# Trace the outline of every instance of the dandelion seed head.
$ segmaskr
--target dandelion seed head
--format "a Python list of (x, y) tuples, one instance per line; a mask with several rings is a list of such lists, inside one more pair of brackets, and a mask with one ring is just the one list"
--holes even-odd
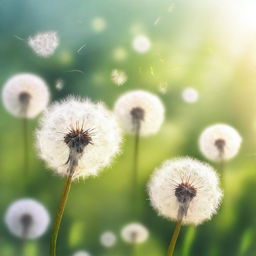
[(147, 228), (143, 225), (140, 223), (131, 223), (127, 225), (123, 227), (123, 228), (121, 231), (121, 236), (124, 241), (131, 244), (136, 244), (143, 243), (147, 240), (149, 236), (149, 232)]
[(168, 219), (174, 220), (176, 221), (182, 219), (182, 224), (190, 224), (197, 225), (207, 220), (210, 220), (217, 211), (222, 198), (222, 192), (219, 187), (219, 180), (217, 175), (213, 168), (206, 164), (194, 159), (185, 157), (165, 161), (162, 166), (155, 171), (150, 180), (148, 187), (149, 195), (152, 206), (158, 213), (160, 215)]
[(96, 176), (102, 168), (108, 166), (114, 156), (118, 153), (121, 140), (121, 134), (115, 118), (106, 108), (102, 103), (93, 103), (88, 99), (78, 99), (74, 97), (69, 97), (63, 101), (53, 104), (43, 115), (40, 123), (40, 127), (37, 131), (37, 145), (41, 158), (46, 161), (49, 166), (58, 174), (63, 175), (69, 175), (67, 165), (76, 162), (76, 169), (73, 178)]
[(25, 239), (35, 239), (43, 235), (46, 231), (48, 227), (50, 220), (48, 212), (42, 204), (32, 199), (21, 199), (16, 201), (9, 206), (5, 215), (5, 222), (7, 227), (12, 234), (20, 238)]
[(135, 90), (124, 94), (119, 97), (116, 102), (114, 107), (114, 111), (121, 126), (127, 133), (134, 134), (136, 130), (138, 122), (140, 127), (140, 135), (148, 135), (156, 133), (160, 128), (164, 120), (164, 116), (165, 110), (163, 105), (160, 99), (155, 95), (149, 92), (141, 90)]
[(114, 233), (110, 231), (107, 231), (103, 233), (100, 237), (100, 243), (105, 247), (113, 247), (116, 243), (117, 239), (115, 234)]
[(133, 49), (137, 52), (142, 54), (148, 52), (150, 50), (151, 46), (151, 42), (149, 38), (147, 36), (143, 35), (138, 35), (136, 36), (135, 36), (132, 43)]
[(24, 118), (33, 118), (37, 116), (41, 112), (45, 109), (49, 102), (50, 94), (47, 86), (45, 82), (38, 76), (33, 74), (26, 73), (22, 73), (12, 76), (5, 84), (2, 93), (2, 97), (3, 103), (8, 112), (17, 117)]
[(242, 141), (241, 137), (237, 130), (230, 126), (225, 124), (216, 124), (206, 128), (201, 134), (199, 140), (199, 147), (202, 154), (208, 159), (215, 162), (227, 161), (233, 158), (238, 154)]
[(35, 35), (28, 38), (28, 44), (32, 49), (38, 56), (46, 58), (52, 56), (59, 45), (59, 39), (58, 35), (56, 31), (47, 31), (45, 32), (41, 32)]
[(113, 82), (114, 83), (119, 86), (123, 85), (127, 80), (128, 77), (127, 76), (126, 72), (122, 70), (116, 69), (114, 69), (111, 73), (111, 79)]
[(183, 102), (190, 103), (194, 103), (198, 101), (199, 95), (197, 90), (193, 88), (187, 88), (183, 90), (182, 95), (182, 99), (185, 101)]
[(74, 253), (73, 256), (91, 256), (91, 254), (85, 251), (78, 251)]
[(102, 17), (96, 17), (94, 18), (93, 18), (91, 23), (92, 29), (96, 32), (101, 32), (105, 30), (107, 26), (107, 24), (106, 20)]

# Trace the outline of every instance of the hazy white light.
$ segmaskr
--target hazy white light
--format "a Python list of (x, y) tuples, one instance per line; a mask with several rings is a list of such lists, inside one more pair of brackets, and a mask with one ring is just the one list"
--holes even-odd
[(127, 51), (124, 49), (126, 48), (118, 47), (114, 49), (113, 54), (113, 59), (117, 61), (124, 61), (122, 60), (126, 59), (127, 55)]
[(149, 38), (147, 36), (143, 35), (137, 35), (133, 40), (132, 45), (134, 50), (139, 53), (145, 53), (149, 51), (151, 47), (151, 42)]
[(91, 23), (92, 27), (92, 29), (96, 32), (101, 32), (105, 30), (107, 26), (107, 24), (106, 20), (102, 17), (97, 17), (93, 18)]
[(109, 231), (108, 231), (106, 232), (105, 232), (101, 235), (100, 240), (101, 244), (105, 247), (113, 247), (116, 243), (116, 236), (113, 232)]
[(64, 81), (61, 79), (57, 79), (56, 81), (55, 88), (59, 91), (63, 89), (64, 87)]
[(182, 94), (182, 98), (185, 102), (190, 103), (194, 103), (198, 101), (199, 95), (197, 90), (193, 88), (187, 88), (183, 90)]

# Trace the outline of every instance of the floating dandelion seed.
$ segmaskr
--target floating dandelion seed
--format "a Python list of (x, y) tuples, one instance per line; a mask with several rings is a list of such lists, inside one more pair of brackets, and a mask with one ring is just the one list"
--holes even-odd
[(46, 58), (52, 56), (57, 48), (59, 44), (59, 39), (58, 35), (56, 31), (45, 31), (47, 32), (42, 32), (37, 34), (33, 36), (28, 38), (28, 44), (32, 49), (38, 56)]
[(64, 81), (61, 79), (57, 79), (56, 81), (55, 88), (59, 91), (61, 91), (64, 87)]
[(48, 88), (45, 82), (38, 76), (33, 74), (26, 73), (22, 73), (13, 76), (6, 82), (3, 88), (2, 95), (3, 103), (6, 109), (13, 115), (17, 117), (24, 118), (33, 118), (37, 116), (41, 112), (45, 109), (48, 104), (50, 96)]
[(107, 26), (106, 20), (102, 17), (97, 17), (93, 18), (91, 23), (92, 29), (96, 32), (101, 32), (105, 30)]
[(193, 88), (187, 88), (183, 90), (182, 95), (182, 99), (187, 103), (194, 103), (198, 101), (199, 95), (197, 90)]
[(25, 239), (35, 239), (43, 235), (46, 231), (50, 221), (48, 212), (43, 205), (36, 201), (32, 199), (20, 199), (11, 204), (8, 209), (5, 215), (5, 222), (10, 232), (14, 235), (20, 238)]
[(123, 85), (127, 80), (128, 77), (127, 76), (126, 72), (122, 70), (116, 69), (114, 69), (111, 73), (111, 79), (113, 82), (114, 83), (119, 86)]
[(136, 244), (143, 243), (148, 239), (149, 235), (148, 229), (143, 225), (140, 223), (131, 223), (127, 225), (123, 227), (123, 228), (121, 231), (121, 236), (125, 242), (129, 243), (130, 244)]
[(71, 186), (72, 180), (80, 178), (85, 178), (89, 176), (95, 176), (99, 173), (100, 169), (110, 164), (111, 159), (119, 152), (119, 146), (121, 139), (119, 128), (113, 115), (105, 108), (103, 104), (98, 103), (96, 104), (87, 99), (85, 100), (70, 97), (60, 103), (56, 103), (49, 108), (44, 114), (41, 120), (41, 125), (37, 132), (37, 143), (40, 155), (56, 173), (67, 177), (66, 183), (60, 205), (56, 217), (53, 230), (50, 248), (50, 256), (56, 256), (56, 245), (59, 228)]
[(147, 52), (149, 51), (151, 47), (151, 43), (149, 38), (147, 36), (143, 35), (137, 35), (133, 40), (132, 45), (134, 50), (137, 52), (142, 54)]
[(197, 160), (186, 157), (166, 161), (153, 175), (149, 183), (148, 188), (151, 204), (158, 214), (166, 218), (177, 221), (176, 227), (168, 250), (168, 256), (174, 255), (173, 253), (177, 238), (182, 224), (190, 224), (197, 225), (209, 219), (216, 213), (222, 198), (222, 193), (219, 187), (219, 179), (212, 167)]
[(163, 82), (159, 84), (159, 92), (163, 94), (166, 94), (168, 90), (168, 83), (167, 82)]
[(91, 254), (85, 251), (78, 251), (74, 253), (73, 256), (91, 256)]
[(116, 244), (117, 238), (116, 240), (116, 236), (113, 232), (109, 231), (104, 232), (100, 237), (100, 240), (101, 244), (105, 247), (112, 247)]
[(199, 146), (200, 150), (205, 157), (212, 161), (219, 162), (225, 161), (229, 160), (233, 158), (238, 154), (242, 141), (241, 137), (237, 130), (230, 126), (225, 124), (216, 124), (211, 126), (210, 126), (205, 129), (200, 136), (199, 141)]
[(124, 94), (117, 100), (115, 104), (114, 111), (123, 129), (127, 132), (133, 134), (135, 133), (139, 126), (141, 135), (148, 135), (156, 133), (160, 128), (164, 120), (164, 116), (165, 110), (163, 105), (160, 99), (155, 95), (149, 92), (141, 90), (135, 90)]
[(113, 59), (117, 61), (122, 61), (126, 59), (127, 55), (127, 50), (126, 52), (125, 48), (121, 47), (118, 47), (114, 49), (113, 54)]

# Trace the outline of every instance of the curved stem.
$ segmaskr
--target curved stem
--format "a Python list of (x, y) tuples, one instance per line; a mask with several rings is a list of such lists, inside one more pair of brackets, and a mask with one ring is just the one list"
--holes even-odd
[(178, 220), (180, 221), (177, 221), (174, 232), (172, 236), (168, 250), (167, 256), (172, 256), (174, 251), (177, 239), (179, 235), (182, 223), (182, 220)]
[(55, 219), (54, 223), (53, 230), (50, 243), (50, 256), (56, 256), (56, 247), (58, 235), (62, 219), (65, 208), (70, 190), (72, 182), (73, 171), (72, 173), (71, 171), (67, 178), (63, 193), (61, 199), (57, 213)]

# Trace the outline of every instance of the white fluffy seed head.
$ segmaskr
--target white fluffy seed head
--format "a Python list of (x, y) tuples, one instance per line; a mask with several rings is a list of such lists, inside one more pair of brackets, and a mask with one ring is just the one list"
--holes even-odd
[(109, 231), (107, 231), (103, 233), (100, 237), (100, 244), (101, 242), (102, 246), (107, 247), (112, 247), (116, 244), (117, 238), (116, 240), (116, 236), (113, 232)]
[(22, 73), (12, 76), (5, 84), (2, 93), (2, 97), (3, 103), (8, 112), (17, 117), (26, 118), (34, 118), (45, 109), (49, 102), (50, 94), (47, 86), (44, 80), (38, 76), (33, 74), (27, 73)]
[(66, 139), (72, 140), (74, 134), (79, 136), (86, 135), (87, 142), (80, 155), (76, 169), (73, 178), (77, 178), (91, 176), (96, 176), (102, 168), (109, 165), (112, 159), (119, 151), (121, 136), (119, 127), (113, 114), (109, 112), (103, 104), (99, 103), (93, 103), (88, 99), (78, 99), (74, 97), (69, 97), (63, 101), (58, 102), (49, 107), (48, 111), (45, 111), (41, 119), (40, 127), (37, 131), (37, 144), (41, 158), (47, 162), (50, 168), (62, 176), (67, 175), (67, 164), (70, 159), (70, 148), (67, 143)]
[(197, 225), (212, 218), (213, 214), (216, 213), (222, 198), (222, 192), (219, 187), (219, 180), (217, 175), (213, 168), (206, 164), (194, 159), (186, 157), (181, 158), (177, 158), (173, 160), (168, 160), (158, 169), (154, 172), (148, 185), (148, 188), (150, 200), (153, 207), (158, 213), (160, 215), (168, 219), (177, 221), (179, 217), (179, 211), (184, 206), (181, 202), (182, 198), (181, 199), (182, 194), (177, 194), (180, 192), (179, 188), (184, 186), (192, 190), (194, 194), (192, 195), (188, 204), (188, 208), (183, 217), (182, 224), (192, 224)]
[(123, 85), (125, 82), (126, 84), (126, 82), (128, 78), (126, 72), (122, 70), (117, 69), (113, 69), (115, 70), (112, 70), (111, 75), (111, 79), (113, 82), (114, 83), (119, 86)]
[(73, 256), (91, 256), (91, 254), (85, 251), (78, 251), (74, 253)]
[(225, 124), (216, 124), (206, 128), (201, 134), (199, 140), (199, 147), (202, 154), (208, 159), (215, 162), (227, 161), (233, 158), (238, 154), (242, 141), (241, 137), (237, 130), (230, 126)]
[(148, 52), (150, 50), (151, 46), (151, 42), (149, 38), (147, 36), (143, 35), (137, 35), (133, 40), (132, 45), (134, 50), (137, 52), (142, 54)]
[(56, 31), (45, 31), (47, 32), (42, 32), (38, 33), (35, 35), (28, 38), (28, 44), (31, 48), (38, 56), (46, 58), (52, 56), (57, 48), (59, 44), (59, 39), (58, 35)]
[(143, 225), (140, 223), (131, 223), (127, 225), (123, 227), (123, 228), (121, 231), (121, 236), (124, 241), (131, 244), (137, 244), (145, 242), (148, 238), (149, 236), (149, 232), (147, 228)]
[(35, 239), (43, 235), (46, 231), (50, 221), (49, 215), (45, 207), (40, 203), (32, 199), (20, 199), (11, 204), (7, 210), (5, 217), (5, 221), (6, 225), (11, 233), (16, 236), (23, 239)]
[(116, 102), (114, 108), (114, 112), (119, 121), (120, 124), (124, 131), (131, 134), (134, 134), (136, 130), (134, 123), (132, 112), (135, 109), (141, 109), (143, 112), (143, 118), (140, 122), (140, 135), (149, 135), (158, 132), (164, 120), (165, 109), (160, 99), (155, 95), (149, 92), (141, 90), (135, 90), (124, 94), (119, 97)]

